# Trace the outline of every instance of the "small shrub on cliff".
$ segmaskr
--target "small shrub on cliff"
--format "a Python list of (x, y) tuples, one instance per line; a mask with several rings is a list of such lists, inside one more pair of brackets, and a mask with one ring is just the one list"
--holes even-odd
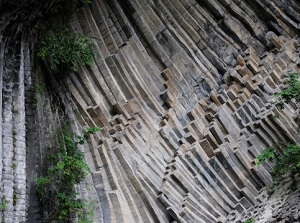
[[(100, 129), (96, 127), (92, 128), (89, 128), (83, 131), (83, 136), (73, 136), (75, 135), (65, 129), (61, 132), (65, 133), (59, 140), (59, 145), (56, 147), (48, 147), (48, 154), (46, 158), (47, 163), (47, 172), (37, 179), (37, 191), (40, 198), (44, 205), (44, 209), (49, 211), (48, 212), (45, 217), (46, 222), (64, 223), (71, 222), (74, 217), (77, 216), (79, 222), (90, 222), (88, 215), (87, 205), (86, 201), (81, 200), (77, 198), (77, 194), (75, 190), (75, 185), (79, 183), (89, 172), (89, 168), (84, 159), (84, 154), (79, 150), (78, 145), (82, 145), (88, 139), (88, 135), (94, 133)], [(76, 140), (72, 139), (76, 137)]]
[(297, 104), (298, 103), (300, 102), (300, 82), (298, 78), (299, 78), (300, 74), (296, 73), (291, 73), (293, 74), (290, 74), (289, 78), (286, 82), (289, 86), (277, 94), (276, 95), (278, 98), (279, 96), (279, 101), (277, 104), (278, 107), (282, 109), (284, 108), (284, 104), (287, 103), (289, 103), (294, 100)]
[(257, 158), (258, 162), (258, 166), (266, 161), (275, 161), (275, 166), (274, 164), (273, 170), (271, 174), (275, 182), (275, 183), (281, 180), (282, 180), (283, 176), (287, 174), (289, 174), (289, 175), (293, 181), (294, 184), (295, 182), (294, 176), (298, 173), (300, 172), (300, 147), (299, 145), (291, 144), (277, 144), (276, 147), (272, 147), (265, 149)]
[(64, 66), (70, 67), (72, 71), (76, 71), (79, 63), (91, 66), (95, 55), (92, 42), (90, 38), (81, 35), (73, 32), (67, 29), (64, 30), (56, 33), (49, 34), (43, 38), (40, 42), (37, 55), (41, 58), (49, 63), (51, 69), (56, 70)]
[(37, 56), (43, 59), (45, 63), (49, 65), (51, 69), (57, 71), (54, 73), (67, 73), (70, 69), (76, 71), (78, 67), (78, 64), (91, 65), (95, 56), (93, 45), (91, 38), (85, 36), (74, 32), (70, 27), (69, 21), (76, 13), (79, 8), (92, 2), (89, 0), (54, 0), (50, 8), (48, 8), (43, 16), (36, 21), (31, 27), (29, 32), (37, 41), (36, 47), (37, 51)]
[[(291, 177), (292, 181), (292, 189), (296, 189), (296, 185), (295, 176), (296, 174), (300, 173), (300, 146), (295, 144), (285, 143), (278, 143), (272, 147), (266, 148), (261, 154), (257, 156), (257, 165), (260, 165), (266, 161), (274, 161), (275, 163), (273, 170), (271, 174), (275, 182), (282, 180), (283, 176), (287, 174)], [(295, 73), (291, 73), (287, 81), (288, 87), (283, 90), (276, 95), (280, 101), (276, 105), (281, 109), (283, 109), (286, 102), (287, 103), (294, 102), (298, 109), (299, 108), (300, 96), (300, 87), (299, 74)], [(295, 121), (299, 120), (299, 111), (295, 111), (297, 112)]]

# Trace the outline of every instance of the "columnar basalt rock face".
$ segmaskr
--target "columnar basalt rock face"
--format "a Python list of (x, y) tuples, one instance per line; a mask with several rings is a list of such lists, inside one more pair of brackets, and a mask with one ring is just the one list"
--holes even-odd
[(270, 191), (268, 192), (269, 189), (261, 192), (263, 199), (255, 205), (240, 215), (240, 214), (234, 212), (234, 211), (227, 216), (227, 222), (234, 222), (237, 218), (242, 220), (242, 222), (252, 219), (252, 221), (258, 223), (273, 222), (282, 223), (295, 222), (299, 221), (299, 197), (300, 193), (299, 188), (295, 191), (291, 190), (291, 180), (287, 178), (278, 184), (274, 190), (276, 192), (270, 196)]
[(2, 41), (2, 46), (0, 47), (1, 61), (1, 90), (2, 94), (1, 101), (2, 108), (1, 117), (1, 151), (1, 162), (0, 166), (1, 172), (1, 202), (6, 204), (1, 213), (1, 219), (5, 222), (20, 222), (25, 221), (26, 213), (26, 146), (25, 109), (25, 78), (30, 68), (29, 56), (29, 47), (20, 43), (15, 43), (16, 50), (10, 46), (8, 47), (4, 47), (7, 43)]
[[(0, 199), (1, 207), (0, 216), (1, 222), (7, 223), (24, 222), (28, 219), (28, 204), (30, 191), (35, 189), (30, 186), (37, 176), (33, 175), (28, 176), (28, 172), (36, 174), (35, 165), (36, 160), (30, 161), (36, 151), (29, 146), (33, 141), (30, 132), (33, 122), (25, 123), (29, 120), (34, 120), (32, 111), (35, 110), (31, 103), (32, 75), (31, 67), (32, 63), (31, 61), (32, 57), (31, 52), (32, 48), (25, 29), (32, 21), (41, 16), (40, 14), (45, 9), (51, 5), (53, 1), (48, 1), (43, 5), (43, 1), (37, 2), (32, 0), (14, 1), (0, 0), (0, 101), (0, 136)], [(35, 196), (35, 191), (31, 193)]]
[[(72, 74), (66, 78), (67, 92), (61, 93), (62, 100), (72, 119), (80, 126), (98, 126), (102, 128), (101, 132), (92, 137), (90, 144), (85, 147), (87, 160), (91, 169), (91, 174), (79, 188), (80, 194), (95, 203), (94, 222), (206, 222), (236, 222), (244, 219), (248, 210), (252, 210), (260, 202), (266, 199), (264, 188), (272, 183), (271, 165), (255, 166), (255, 157), (265, 148), (280, 140), (296, 142), (300, 140), (293, 117), (293, 107), (288, 107), (283, 111), (278, 110), (272, 102), (275, 93), (283, 87), (282, 80), (291, 72), (299, 72), (299, 38), (300, 6), (297, 1), (233, 0), (177, 0), (138, 0), (116, 1), (95, 0), (87, 7), (81, 9), (70, 24), (75, 31), (93, 37), (97, 54), (94, 65), (90, 67), (80, 67), (78, 72)], [(22, 41), (14, 45), (8, 44), (9, 38), (1, 39), (0, 54), (0, 81), (2, 110), (1, 115), (1, 193), (9, 202), (6, 209), (1, 213), (5, 222), (25, 222), (26, 212), (33, 204), (27, 202), (25, 187), (26, 150), (35, 153), (26, 147), (25, 128), (29, 129), (25, 122), (25, 104), (26, 86), (31, 86), (30, 56), (29, 41)], [(279, 119), (272, 118), (275, 112), (279, 114)], [(28, 121), (31, 114), (27, 112)]]

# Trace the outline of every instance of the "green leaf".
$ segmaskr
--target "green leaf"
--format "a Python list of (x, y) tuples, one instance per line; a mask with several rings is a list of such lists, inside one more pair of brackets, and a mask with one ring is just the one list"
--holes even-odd
[(81, 140), (80, 139), (79, 144), (83, 145), (85, 143), (83, 142), (85, 141)]
[[(49, 163), (46, 174), (37, 179), (37, 190), (40, 198), (47, 207), (51, 207), (52, 211), (49, 217), (49, 222), (55, 222), (59, 223), (70, 222), (71, 216), (78, 214), (78, 220), (92, 223), (87, 216), (89, 215), (86, 210), (86, 202), (81, 201), (76, 198), (75, 184), (79, 183), (88, 173), (90, 171), (88, 166), (84, 159), (84, 153), (78, 148), (78, 144), (83, 144), (86, 137), (84, 136), (77, 136), (65, 128), (64, 130), (58, 134), (59, 147), (49, 147), (47, 151), (49, 153), (46, 159)], [(87, 213), (79, 217), (79, 213)], [(63, 137), (59, 134), (64, 134)], [(77, 142), (74, 140), (80, 140)], [(47, 158), (51, 157), (51, 159)]]
[(46, 63), (49, 62), (50, 68), (54, 70), (63, 65), (64, 64), (68, 65), (73, 71), (77, 71), (78, 67), (78, 64), (83, 64), (88, 66), (92, 65), (95, 54), (93, 46), (91, 39), (82, 35), (73, 32), (67, 29), (68, 30), (61, 30), (54, 33), (50, 34), (43, 39), (39, 43), (39, 48), (37, 54), (37, 56), (43, 59)]

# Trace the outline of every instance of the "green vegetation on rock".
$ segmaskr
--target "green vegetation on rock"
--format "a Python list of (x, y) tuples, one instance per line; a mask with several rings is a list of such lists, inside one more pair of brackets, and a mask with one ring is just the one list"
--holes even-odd
[(3, 196), (2, 201), (0, 203), (0, 211), (2, 211), (6, 210), (8, 202), (8, 200), (6, 200), (5, 196)]
[(296, 73), (291, 73), (293, 74), (290, 74), (289, 78), (286, 82), (288, 85), (289, 86), (277, 94), (276, 95), (278, 98), (279, 96), (279, 101), (277, 104), (278, 107), (282, 109), (284, 108), (284, 104), (286, 103), (290, 103), (292, 101), (296, 101), (294, 102), (299, 103), (300, 101), (300, 82), (298, 78), (299, 78), (300, 74)]
[(247, 219), (247, 220), (243, 222), (245, 223), (253, 223), (254, 222), (253, 219)]
[(286, 174), (289, 174), (292, 180), (294, 181), (294, 176), (298, 173), (300, 172), (300, 147), (299, 145), (291, 144), (281, 144), (279, 143), (273, 147), (270, 147), (266, 149), (257, 157), (258, 162), (258, 166), (268, 160), (269, 161), (274, 161), (275, 163), (273, 170), (271, 174), (275, 183), (276, 183), (281, 180)]
[(78, 63), (82, 63), (86, 65), (92, 65), (94, 57), (94, 53), (93, 46), (91, 39), (82, 35), (72, 32), (71, 30), (65, 29), (65, 30), (54, 33), (44, 37), (40, 42), (37, 55), (44, 60), (49, 62), (51, 69), (56, 70), (63, 66), (68, 66), (74, 71), (76, 71), (78, 67)]
[(58, 134), (58, 145), (53, 147), (49, 147), (45, 158), (46, 164), (46, 171), (41, 177), (37, 178), (37, 192), (44, 206), (45, 210), (49, 210), (45, 217), (45, 221), (48, 222), (62, 223), (71, 222), (76, 217), (78, 218), (78, 222), (86, 223), (91, 222), (89, 219), (90, 211), (86, 201), (78, 199), (78, 194), (75, 189), (75, 185), (79, 183), (89, 172), (89, 168), (84, 159), (84, 153), (79, 150), (78, 146), (83, 144), (88, 139), (88, 135), (100, 130), (97, 127), (85, 129), (82, 136), (75, 135), (64, 127)]
[[(257, 165), (261, 165), (266, 161), (270, 161), (275, 163), (273, 170), (271, 174), (275, 183), (279, 182), (288, 173), (293, 182), (293, 189), (296, 189), (295, 179), (295, 175), (300, 172), (300, 146), (295, 144), (289, 143), (278, 143), (271, 147), (266, 148), (261, 154), (257, 156)], [(280, 109), (284, 108), (285, 103), (289, 103), (293, 102), (298, 108), (300, 100), (300, 87), (299, 74), (294, 73), (289, 76), (288, 82), (287, 80), (288, 87), (283, 90), (276, 95), (279, 99), (277, 105)], [(299, 114), (296, 114), (296, 120), (300, 119), (299, 118)]]
[(90, 0), (55, 0), (52, 5), (48, 10), (44, 17), (39, 19), (31, 28), (30, 34), (37, 40), (36, 48), (37, 56), (43, 59), (44, 63), (49, 65), (52, 70), (56, 73), (62, 73), (62, 71), (66, 74), (69, 70), (76, 71), (79, 65), (77, 64), (92, 65), (95, 54), (92, 39), (79, 33), (76, 33), (71, 29), (69, 24), (71, 19), (79, 8), (92, 2)]

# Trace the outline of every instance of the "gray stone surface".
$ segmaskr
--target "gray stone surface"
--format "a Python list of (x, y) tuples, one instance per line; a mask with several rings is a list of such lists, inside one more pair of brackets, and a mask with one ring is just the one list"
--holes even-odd
[[(279, 140), (300, 141), (297, 126), (292, 117), (295, 111), (292, 106), (281, 112), (273, 105), (273, 95), (282, 89), (284, 80), (289, 72), (300, 72), (299, 63), (299, 3), (294, 0), (288, 1), (278, 0), (274, 1), (258, 0), (245, 1), (197, 0), (146, 0), (110, 1), (98, 0), (81, 9), (71, 22), (72, 29), (94, 38), (97, 55), (91, 68), (80, 66), (79, 71), (66, 77), (66, 88), (52, 80), (68, 117), (74, 121), (73, 130), (78, 133), (85, 127), (99, 126), (103, 130), (91, 137), (89, 143), (82, 148), (92, 172), (77, 188), (81, 197), (95, 203), (94, 222), (184, 222), (189, 223), (208, 222), (242, 222), (252, 217), (258, 222), (299, 222), (299, 191), (293, 192), (287, 188), (289, 183), (278, 187), (270, 198), (266, 195), (266, 187), (272, 184), (270, 173), (272, 165), (255, 166), (255, 156)], [(31, 41), (23, 32), (25, 21), (29, 22), (40, 15), (27, 13), (27, 5), (33, 8), (32, 13), (41, 12), (51, 5), (52, 1), (35, 1), (28, 0), (16, 5), (16, 1), (0, 0), (0, 200), (7, 199), (7, 208), (0, 211), (2, 222), (26, 222), (35, 223), (44, 222), (35, 191), (35, 178), (43, 166), (43, 156), (60, 119), (60, 113), (50, 109), (50, 95), (39, 93), (41, 101), (34, 103), (34, 84), (43, 84), (43, 79), (31, 69), (32, 57)], [(274, 113), (279, 113), (279, 119), (272, 118)]]

